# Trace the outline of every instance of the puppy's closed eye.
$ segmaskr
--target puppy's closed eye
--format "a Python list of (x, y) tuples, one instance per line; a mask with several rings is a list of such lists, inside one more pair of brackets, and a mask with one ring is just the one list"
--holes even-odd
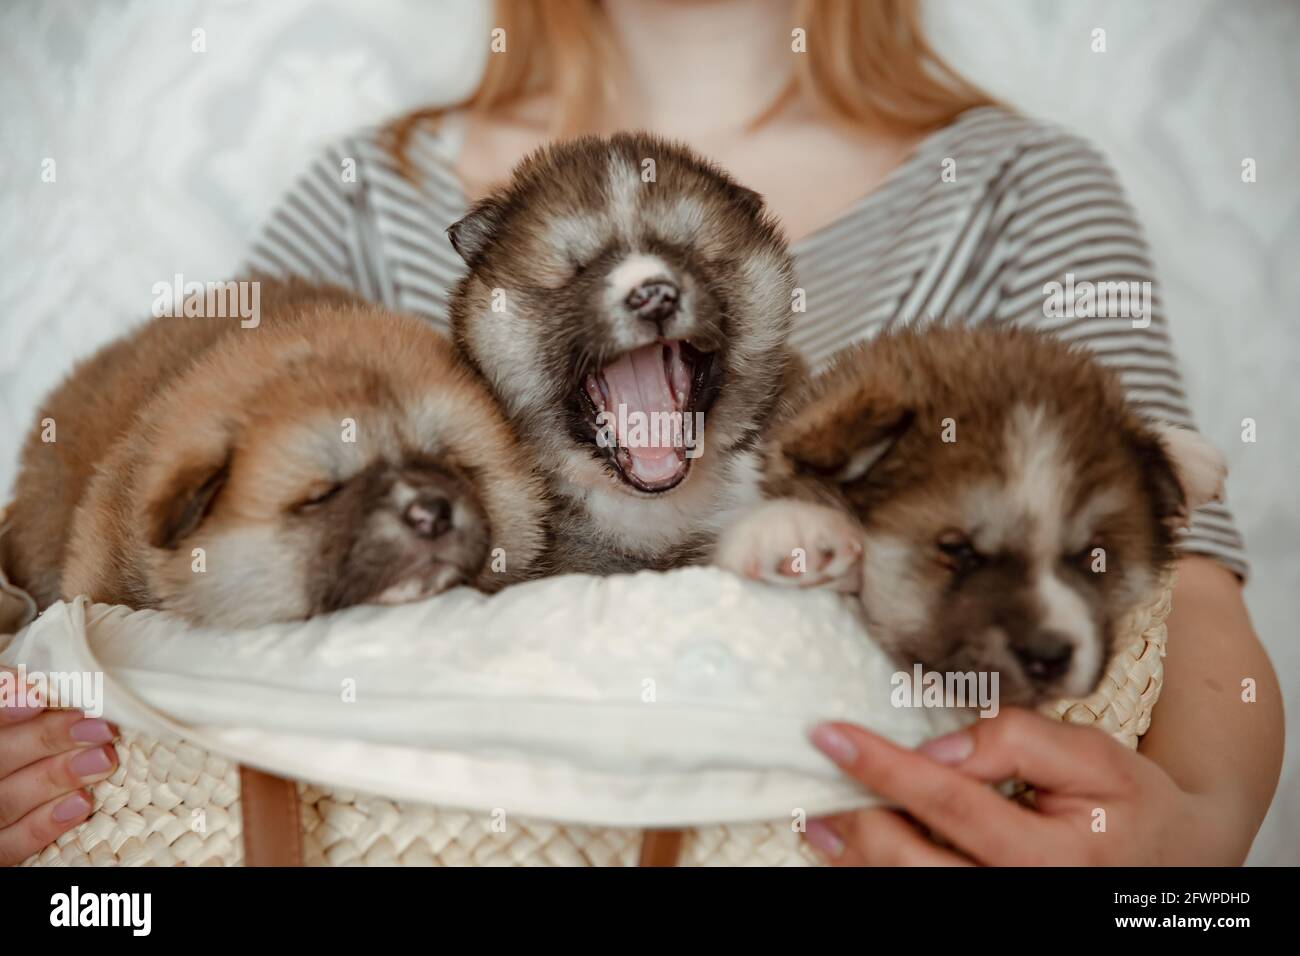
[(975, 548), (969, 537), (962, 531), (955, 529), (947, 529), (936, 538), (936, 542), (940, 563), (958, 573), (965, 573), (979, 566), (983, 561), (983, 557)]
[(336, 497), (342, 490), (344, 485), (342, 482), (324, 483), (313, 487), (288, 510), (297, 513), (308, 512), (317, 508)]
[(1071, 554), (1064, 555), (1063, 560), (1068, 564), (1086, 571), (1094, 570), (1093, 566), (1098, 556), (1096, 552), (1105, 550), (1104, 538), (1099, 534), (1094, 534), (1083, 548)]

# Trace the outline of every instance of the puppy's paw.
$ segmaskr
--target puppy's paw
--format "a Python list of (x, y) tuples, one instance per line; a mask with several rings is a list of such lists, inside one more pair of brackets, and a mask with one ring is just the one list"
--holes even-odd
[(863, 550), (863, 531), (850, 516), (827, 506), (789, 499), (766, 502), (749, 512), (721, 534), (715, 553), (714, 564), (744, 577), (786, 587), (828, 587), (853, 592), (860, 588), (861, 559)]

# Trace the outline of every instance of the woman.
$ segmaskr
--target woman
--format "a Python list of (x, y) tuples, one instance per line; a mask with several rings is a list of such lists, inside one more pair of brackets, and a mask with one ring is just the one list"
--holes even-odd
[[(447, 296), (462, 268), (443, 231), (527, 152), (559, 134), (641, 127), (684, 141), (763, 194), (791, 237), (807, 302), (792, 341), (811, 363), (891, 322), (935, 314), (1033, 324), (1085, 343), (1119, 371), (1135, 402), (1166, 421), (1191, 424), (1157, 297), (1146, 329), (1126, 319), (1047, 318), (1044, 284), (1152, 280), (1145, 242), (1108, 165), (1086, 142), (1001, 108), (946, 68), (926, 45), (913, 2), (848, 3), (835, 0), (604, 0), (498, 2), (487, 70), (474, 95), (454, 109), (419, 112), (385, 129), (351, 137), (321, 156), (272, 217), (251, 258), (256, 269), (323, 278), (445, 326)], [(850, 773), (910, 812), (870, 810), (813, 823), (806, 836), (828, 859), (840, 864), (959, 863), (1237, 864), (1244, 858), (1272, 797), (1281, 761), (1281, 704), (1275, 677), (1250, 624), (1240, 591), (1245, 560), (1227, 509), (1215, 505), (1196, 513), (1179, 568), (1164, 689), (1151, 728), (1136, 755), (1100, 734), (1013, 710), (909, 753), (855, 727), (823, 724), (813, 741)], [(52, 713), (27, 718), (0, 755), (0, 860), (19, 861), (90, 813), (75, 767), (86, 748), (60, 753), (85, 727)], [(1004, 801), (982, 784), (1014, 774), (1039, 787), (1037, 813)], [(1255, 678), (1259, 703), (1241, 705), (1240, 677)], [(1096, 806), (1107, 810), (1109, 841), (1090, 827)], [(916, 822), (943, 836), (950, 850), (930, 842)]]

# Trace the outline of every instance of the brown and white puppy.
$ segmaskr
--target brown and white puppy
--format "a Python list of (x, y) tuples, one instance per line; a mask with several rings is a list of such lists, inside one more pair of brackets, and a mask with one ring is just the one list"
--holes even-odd
[(934, 325), (896, 330), (837, 355), (774, 434), (771, 493), (788, 497), (761, 505), (723, 535), (715, 560), (726, 568), (774, 583), (835, 587), (860, 594), (872, 636), (904, 665), (940, 672), (998, 672), (1002, 702), (1023, 705), (1087, 694), (1095, 688), (1111, 655), (1115, 626), (1126, 612), (1151, 597), (1175, 556), (1175, 535), (1192, 509), (1221, 494), (1225, 470), (1221, 456), (1193, 432), (1149, 423), (1127, 405), (1117, 379), (1084, 351), (1038, 333), (1010, 328)]
[(448, 233), (470, 270), (455, 292), (450, 309), (455, 341), (487, 379), (522, 436), (533, 448), (555, 500), (553, 570), (601, 573), (668, 567), (703, 558), (730, 514), (759, 500), (759, 437), (770, 421), (781, 387), (797, 367), (786, 346), (794, 284), (791, 259), (777, 227), (758, 196), (688, 150), (650, 135), (621, 133), (610, 138), (585, 137), (543, 148), (521, 162), (506, 187), (478, 203)]
[[(169, 610), (205, 625), (244, 626), (303, 618), (355, 604), (409, 602), (463, 582), (491, 589), (527, 571), (541, 553), (544, 537), (541, 486), (487, 389), (456, 358), (449, 342), (420, 320), (383, 312), (338, 290), (261, 279), (261, 325), (243, 329), (235, 319), (157, 317), (79, 365), (45, 403), (23, 452), (1, 556), (12, 581), (33, 594), (40, 606), (83, 593), (98, 601)], [(494, 573), (489, 553), (500, 547), (506, 573)]]

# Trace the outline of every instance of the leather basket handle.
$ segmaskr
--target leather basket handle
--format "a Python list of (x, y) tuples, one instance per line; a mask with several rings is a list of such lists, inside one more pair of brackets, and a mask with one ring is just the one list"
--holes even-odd
[(240, 776), (244, 865), (256, 867), (301, 867), (304, 863), (299, 800), (296, 783), (241, 764)]
[(645, 830), (643, 834), (638, 867), (677, 867), (683, 837), (683, 830)]

